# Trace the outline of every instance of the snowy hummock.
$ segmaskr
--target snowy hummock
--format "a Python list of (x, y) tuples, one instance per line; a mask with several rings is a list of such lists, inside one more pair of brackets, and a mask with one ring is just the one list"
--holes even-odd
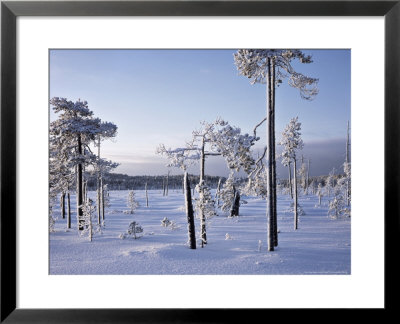
[[(156, 275), (165, 274), (175, 275), (180, 274), (243, 274), (350, 274), (350, 234), (350, 218), (333, 220), (327, 217), (328, 197), (322, 197), (321, 207), (316, 195), (301, 195), (298, 199), (306, 215), (300, 216), (298, 231), (293, 231), (293, 217), (290, 207), (291, 200), (288, 195), (278, 195), (278, 217), (279, 245), (274, 252), (267, 252), (267, 235), (266, 204), (264, 199), (258, 198), (246, 197), (247, 204), (240, 207), (240, 216), (231, 218), (221, 212), (208, 221), (207, 239), (208, 243), (202, 249), (198, 240), (197, 249), (192, 250), (188, 248), (187, 225), (184, 197), (182, 189), (170, 190), (168, 197), (163, 195), (162, 190), (148, 190), (149, 207), (146, 207), (145, 191), (135, 190), (136, 198), (139, 203), (134, 215), (125, 213), (128, 191), (110, 191), (110, 207), (106, 210), (105, 223), (101, 233), (94, 233), (91, 243), (86, 236), (78, 235), (75, 209), (72, 216), (72, 229), (66, 230), (66, 219), (61, 219), (59, 207), (55, 206), (54, 215), (58, 217), (54, 228), (56, 232), (50, 233), (50, 274), (152, 274)], [(125, 233), (133, 220), (143, 228), (142, 236), (136, 240), (131, 238), (121, 239), (121, 234)], [(161, 222), (166, 216), (175, 226), (162, 226)], [(196, 239), (199, 240), (200, 220), (196, 219)], [(96, 193), (90, 191), (87, 195), (95, 201)], [(71, 196), (71, 204), (75, 205), (75, 196)]]

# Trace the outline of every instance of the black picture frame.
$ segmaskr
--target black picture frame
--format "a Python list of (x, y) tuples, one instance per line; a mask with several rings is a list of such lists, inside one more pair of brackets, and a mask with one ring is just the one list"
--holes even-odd
[[(16, 147), (16, 20), (17, 16), (384, 16), (385, 20), (385, 160), (385, 204), (385, 308), (376, 312), (387, 312), (396, 309), (398, 299), (393, 295), (399, 286), (397, 270), (392, 260), (398, 258), (398, 252), (396, 248), (400, 230), (400, 182), (399, 163), (400, 147), (399, 142), (400, 116), (399, 112), (400, 94), (400, 0), (390, 1), (262, 1), (83, 1), (1, 1), (1, 179), (0, 214), (1, 240), (1, 314), (0, 321), (6, 323), (157, 323), (208, 323), (237, 322), (242, 315), (249, 318), (264, 318), (266, 312), (273, 312), (277, 310), (257, 309), (216, 309), (211, 310), (192, 309), (16, 309), (17, 294), (16, 289), (16, 203), (17, 181), (16, 166), (17, 162)], [(371, 49), (371, 64), (369, 68), (373, 68), (373, 49)], [(373, 237), (370, 244), (374, 244)]]

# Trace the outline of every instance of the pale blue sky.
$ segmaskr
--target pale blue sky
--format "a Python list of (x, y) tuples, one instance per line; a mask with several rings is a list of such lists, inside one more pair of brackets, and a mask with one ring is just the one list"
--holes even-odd
[[(250, 134), (253, 128), (265, 115), (266, 103), (266, 87), (261, 84), (251, 85), (245, 77), (239, 76), (233, 61), (234, 50), (50, 50), (50, 97), (65, 97), (70, 100), (87, 99), (90, 108), (101, 120), (114, 122), (118, 127), (118, 135), (115, 141), (105, 141), (102, 150), (103, 156), (121, 164), (115, 171), (132, 175), (149, 174), (163, 174), (167, 172), (164, 159), (155, 155), (155, 148), (162, 142), (168, 147), (181, 147), (190, 139), (192, 130), (197, 129), (201, 120), (212, 121), (219, 116)], [(311, 64), (295, 64), (296, 70), (309, 76), (319, 78), (319, 95), (312, 101), (302, 100), (298, 91), (285, 83), (278, 88), (276, 94), (276, 136), (278, 140), (284, 127), (292, 117), (299, 116), (305, 146), (302, 153), (312, 161), (311, 175), (327, 174), (332, 167), (339, 168), (344, 159), (346, 129), (350, 114), (350, 50), (305, 50), (315, 61)], [(223, 163), (214, 157), (206, 166), (206, 174), (226, 175), (228, 171)], [(255, 148), (264, 147), (265, 135)], [(265, 127), (260, 129), (260, 136), (265, 134)], [(283, 172), (285, 178), (287, 173), (280, 168), (277, 172)]]

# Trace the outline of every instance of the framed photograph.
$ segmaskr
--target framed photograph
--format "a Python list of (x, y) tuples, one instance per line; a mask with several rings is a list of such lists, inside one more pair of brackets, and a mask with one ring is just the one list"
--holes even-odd
[(399, 1), (127, 1), (123, 2), (101, 1), (2, 1), (1, 12), (1, 322), (119, 322), (230, 322), (238, 316), (265, 316), (270, 309), (363, 309), (392, 310), (395, 302), (390, 296), (399, 284), (392, 263), (396, 238), (399, 234), (398, 215), (399, 34)]

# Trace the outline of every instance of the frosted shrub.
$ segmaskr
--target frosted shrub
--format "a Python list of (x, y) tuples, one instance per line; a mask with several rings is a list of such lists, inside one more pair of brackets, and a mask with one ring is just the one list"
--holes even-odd
[(143, 233), (143, 228), (135, 221), (134, 221), (129, 224), (129, 226), (127, 232), (125, 233), (120, 234), (119, 238), (124, 239), (130, 237), (134, 237), (132, 238), (137, 239), (141, 237), (143, 235), (138, 235), (139, 233)]
[(161, 226), (166, 227), (168, 227), (171, 223), (171, 222), (167, 217), (163, 217), (165, 218), (161, 221)]
[(139, 205), (140, 204), (136, 201), (135, 192), (132, 190), (128, 192), (127, 203), (127, 207), (130, 209), (124, 213), (130, 214), (134, 214), (136, 210)]
[(328, 207), (329, 207), (328, 212), (328, 216), (333, 219), (337, 219), (341, 218), (350, 217), (350, 209), (346, 208), (346, 201), (343, 192), (339, 189), (341, 188), (335, 188), (334, 193), (334, 197), (330, 201)]
[[(302, 216), (306, 215), (305, 211), (304, 210), (300, 204), (297, 204), (297, 212), (298, 216)], [(294, 213), (294, 204), (292, 201), (290, 204), (290, 207), (285, 210), (285, 212), (290, 213)]]

